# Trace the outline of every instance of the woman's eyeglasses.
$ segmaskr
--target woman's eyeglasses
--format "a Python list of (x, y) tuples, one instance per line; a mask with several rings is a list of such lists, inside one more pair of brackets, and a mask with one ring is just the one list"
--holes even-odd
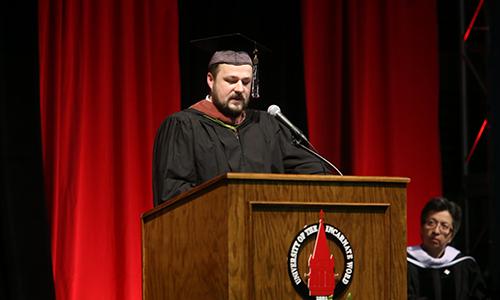
[(452, 225), (446, 222), (440, 222), (435, 219), (431, 218), (432, 219), (428, 219), (424, 224), (425, 228), (430, 229), (434, 229), (437, 227), (439, 227), (439, 231), (443, 234), (447, 235), (448, 234), (453, 231)]

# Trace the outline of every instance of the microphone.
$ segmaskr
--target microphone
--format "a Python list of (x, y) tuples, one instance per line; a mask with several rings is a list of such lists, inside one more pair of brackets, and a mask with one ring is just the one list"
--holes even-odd
[[(304, 134), (287, 119), (281, 112), (279, 106), (275, 105), (269, 105), (267, 112), (276, 118), (288, 128), (290, 129), (293, 135), (297, 138), (293, 140), (294, 144), (310, 153), (315, 156), (323, 162), (327, 164), (331, 169), (336, 171), (339, 175), (343, 176), (342, 172), (334, 165), (325, 158), (320, 155), (314, 148), (312, 144), (308, 141)], [(306, 142), (309, 147), (308, 147), (300, 142), (302, 141)]]
[(304, 141), (309, 145), (310, 145), (310, 143), (303, 133), (286, 118), (281, 112), (281, 110), (279, 106), (273, 104), (269, 106), (267, 112), (271, 115), (273, 116), (286, 126), (286, 127), (290, 129), (293, 134), (301, 140)]

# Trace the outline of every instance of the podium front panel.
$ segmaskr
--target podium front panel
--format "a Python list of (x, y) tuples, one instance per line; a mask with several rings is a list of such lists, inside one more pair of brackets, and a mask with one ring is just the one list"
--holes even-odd
[[(229, 173), (179, 196), (171, 201), (143, 214), (143, 299), (302, 299), (293, 282), (307, 283), (308, 260), (314, 246), (313, 235), (301, 245), (297, 260), (297, 267), (291, 279), (289, 268), (289, 252), (297, 234), (307, 226), (318, 223), (320, 210), (324, 210), (324, 223), (337, 229), (348, 239), (354, 258), (352, 276), (343, 293), (336, 295), (336, 299), (345, 299), (350, 294), (353, 299), (406, 299), (406, 187), (409, 182), (408, 178), (250, 174), (237, 174)], [(333, 239), (328, 238), (328, 247), (335, 260), (335, 273), (345, 277), (344, 252)]]

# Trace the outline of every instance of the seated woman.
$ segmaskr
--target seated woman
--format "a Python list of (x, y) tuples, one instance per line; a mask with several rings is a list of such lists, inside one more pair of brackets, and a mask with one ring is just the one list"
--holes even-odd
[(421, 212), (421, 219), (420, 234), (422, 242), (420, 246), (411, 246), (407, 248), (408, 276), (408, 299), (431, 300), (444, 300), (489, 299), (486, 292), (486, 286), (478, 265), (473, 257), (465, 255), (455, 248), (449, 245), (458, 231), (461, 221), (461, 210), (458, 205), (444, 198), (439, 197), (430, 199)]

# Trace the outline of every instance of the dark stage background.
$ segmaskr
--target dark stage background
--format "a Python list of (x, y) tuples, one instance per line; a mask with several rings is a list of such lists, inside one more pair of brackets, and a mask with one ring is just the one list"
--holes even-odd
[[(204, 1), (64, 0), (17, 1), (7, 0), (0, 3), (0, 148), (1, 158), (0, 299), (141, 299), (140, 238), (140, 213), (152, 208), (151, 177), (151, 152), (155, 131), (165, 116), (204, 97), (207, 56), (188, 42), (193, 39), (240, 31), (271, 49), (273, 53), (261, 56), (261, 99), (251, 105), (264, 110), (271, 104), (279, 105), (288, 118), (307, 133), (317, 149), (348, 175), (410, 176), (408, 198), (408, 244), (418, 243), (418, 212), (428, 197), (442, 193), (466, 209), (465, 225), (458, 236), (455, 245), (476, 257), (498, 299), (498, 207), (499, 137), (494, 126), (498, 108), (499, 85), (495, 83), (499, 76), (499, 5), (491, 1), (484, 1), (468, 39), (463, 43), (463, 35), (481, 1), (403, 1), (397, 0), (315, 1), (277, 1), (271, 8), (268, 1)], [(473, 154), (466, 160), (484, 120), (488, 122)]]

